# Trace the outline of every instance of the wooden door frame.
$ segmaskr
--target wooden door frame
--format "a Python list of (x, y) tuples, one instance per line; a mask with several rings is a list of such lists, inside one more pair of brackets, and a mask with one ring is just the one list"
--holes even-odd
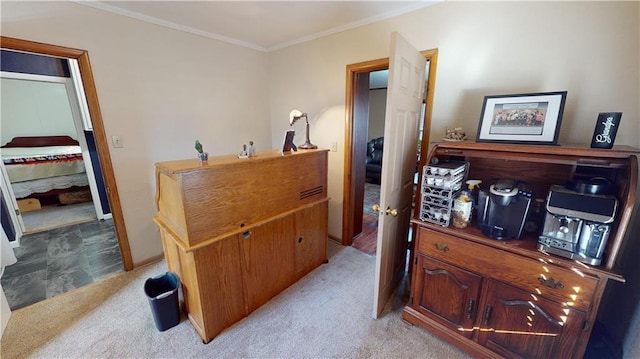
[(101, 114), (94, 80), (87, 51), (8, 37), (0, 36), (0, 48), (6, 49), (77, 60), (82, 80), (92, 124), (94, 137), (108, 197), (121, 254), (124, 270), (128, 271), (133, 269), (133, 263), (123, 215), (109, 151), (108, 143)]
[[(353, 225), (355, 205), (354, 197), (355, 189), (355, 175), (356, 167), (353, 162), (355, 154), (355, 145), (360, 145), (354, 143), (354, 102), (356, 98), (355, 93), (356, 88), (355, 81), (356, 74), (388, 69), (389, 65), (389, 58), (384, 58), (353, 64), (347, 65), (346, 73), (345, 128), (345, 146), (343, 194), (342, 237), (341, 244), (347, 246), (351, 245), (355, 234)], [(424, 165), (429, 144), (433, 99), (436, 74), (438, 48), (419, 52), (429, 61), (429, 72), (426, 95), (426, 108), (423, 120), (423, 133), (421, 145), (420, 168)]]

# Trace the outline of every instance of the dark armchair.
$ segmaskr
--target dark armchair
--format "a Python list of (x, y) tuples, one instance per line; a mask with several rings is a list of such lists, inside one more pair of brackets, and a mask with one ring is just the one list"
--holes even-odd
[(380, 137), (371, 140), (367, 144), (367, 150), (365, 162), (366, 166), (366, 181), (371, 183), (380, 184), (381, 178), (382, 162), (383, 150), (384, 138)]

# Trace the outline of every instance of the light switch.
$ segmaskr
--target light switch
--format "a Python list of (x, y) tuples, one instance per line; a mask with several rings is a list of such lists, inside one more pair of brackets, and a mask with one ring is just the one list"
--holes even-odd
[(113, 135), (112, 138), (112, 144), (114, 148), (122, 148), (123, 146), (122, 140), (120, 136), (116, 135)]

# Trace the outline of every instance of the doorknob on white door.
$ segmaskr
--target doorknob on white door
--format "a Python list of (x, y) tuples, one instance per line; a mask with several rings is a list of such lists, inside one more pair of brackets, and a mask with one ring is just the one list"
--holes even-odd
[(389, 207), (388, 206), (385, 212), (388, 216), (389, 214), (392, 215), (394, 217), (396, 217), (398, 213), (397, 210), (398, 209), (392, 209)]

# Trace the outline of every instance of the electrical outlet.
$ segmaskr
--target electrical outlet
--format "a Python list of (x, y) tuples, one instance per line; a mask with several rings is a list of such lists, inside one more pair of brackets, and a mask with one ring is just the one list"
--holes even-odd
[(338, 146), (337, 142), (333, 141), (335, 142), (332, 142), (331, 149), (332, 152), (337, 152), (337, 148)]
[(122, 140), (120, 136), (114, 135), (112, 137), (112, 144), (114, 148), (122, 148), (123, 146)]

